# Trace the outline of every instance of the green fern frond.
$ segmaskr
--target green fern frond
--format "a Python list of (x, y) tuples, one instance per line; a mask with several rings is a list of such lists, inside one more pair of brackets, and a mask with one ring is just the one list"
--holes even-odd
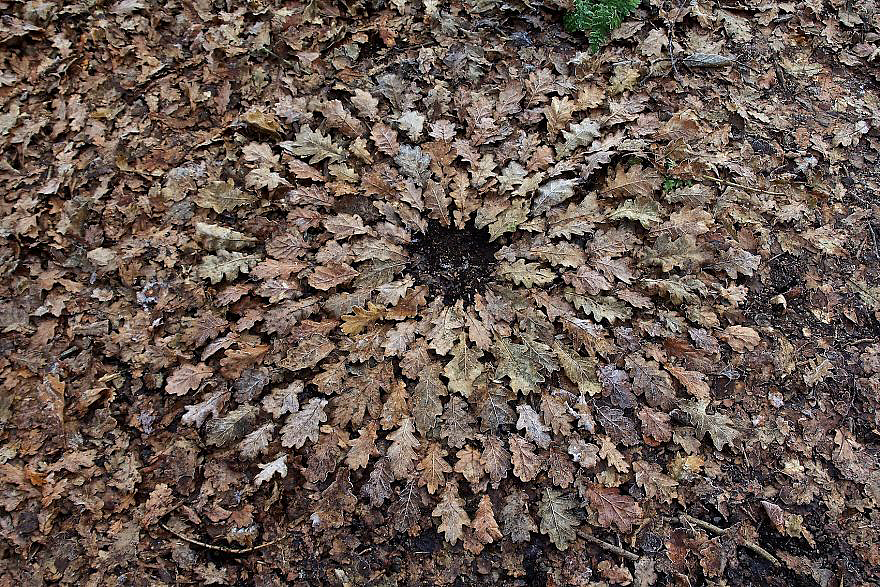
[(565, 27), (569, 32), (580, 31), (588, 32), (591, 50), (595, 52), (605, 41), (610, 33), (620, 25), (626, 17), (638, 7), (640, 0), (575, 0), (575, 10), (566, 14), (564, 18)]

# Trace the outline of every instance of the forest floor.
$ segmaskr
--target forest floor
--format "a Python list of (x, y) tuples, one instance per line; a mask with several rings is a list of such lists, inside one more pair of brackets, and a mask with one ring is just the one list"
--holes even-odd
[(598, 52), (561, 27), (564, 5), (491, 0), (291, 3), (141, 0), (58, 2), (0, 0), (0, 560), (0, 585), (336, 585), (340, 586), (871, 585), (880, 575), (880, 103), (880, 15), (874, 0), (728, 2), (645, 0)]

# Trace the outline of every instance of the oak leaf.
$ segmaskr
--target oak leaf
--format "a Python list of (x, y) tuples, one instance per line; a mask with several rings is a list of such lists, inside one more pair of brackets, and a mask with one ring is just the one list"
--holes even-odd
[(578, 388), (580, 392), (591, 396), (595, 395), (601, 391), (596, 376), (596, 365), (595, 360), (583, 357), (573, 349), (567, 346), (562, 344), (558, 341), (554, 341), (553, 349), (565, 374)]
[(702, 400), (696, 400), (682, 404), (681, 409), (687, 421), (697, 429), (697, 438), (702, 439), (707, 432), (711, 437), (716, 449), (720, 451), (728, 444), (732, 445), (740, 435), (739, 431), (734, 427), (731, 419), (727, 416), (719, 413), (707, 414), (706, 410), (710, 404), (707, 398)]
[(452, 467), (448, 464), (444, 458), (448, 453), (438, 443), (432, 442), (428, 447), (427, 451), (422, 460), (417, 463), (417, 469), (420, 473), (420, 484), (425, 485), (430, 494), (434, 494), (438, 488), (445, 484), (445, 474), (452, 471)]
[(538, 196), (533, 199), (532, 206), (532, 214), (536, 216), (542, 214), (566, 200), (574, 195), (574, 187), (578, 181), (574, 179), (554, 179), (540, 186), (538, 190)]
[(257, 465), (261, 470), (254, 478), (255, 485), (259, 487), (263, 482), (269, 481), (276, 473), (282, 478), (286, 477), (288, 473), (286, 462), (287, 456), (286, 454), (282, 454), (274, 460), (264, 464), (259, 464)]
[(212, 181), (205, 187), (200, 190), (194, 199), (195, 203), (200, 207), (213, 209), (218, 214), (233, 210), (238, 207), (252, 203), (258, 199), (257, 194), (246, 193), (235, 187), (234, 181), (230, 178), (225, 181)]
[(247, 435), (240, 443), (238, 449), (242, 458), (247, 459), (253, 459), (258, 455), (264, 453), (271, 442), (274, 434), (275, 427), (274, 423), (268, 422)]
[(622, 532), (626, 534), (630, 533), (634, 525), (641, 519), (642, 511), (637, 502), (631, 497), (620, 494), (618, 488), (608, 488), (594, 484), (587, 491), (587, 496), (598, 516), (598, 523), (608, 529), (615, 525)]
[(224, 279), (232, 280), (238, 277), (239, 273), (243, 273), (247, 274), (259, 261), (259, 257), (255, 255), (248, 255), (238, 252), (230, 252), (222, 249), (217, 251), (217, 255), (208, 255), (203, 258), (202, 263), (198, 268), (198, 273), (201, 278), (208, 280), (213, 284), (217, 284)]
[(741, 352), (755, 349), (760, 342), (760, 336), (757, 331), (749, 327), (737, 325), (731, 325), (724, 330), (721, 336), (735, 352)]
[(456, 455), (457, 461), (454, 468), (456, 472), (461, 474), (470, 484), (477, 484), (483, 475), (484, 472), (481, 452), (475, 448), (468, 446), (458, 451)]
[(576, 529), (579, 524), (578, 518), (573, 511), (577, 506), (575, 502), (562, 496), (562, 494), (554, 489), (543, 489), (542, 498), (538, 510), (541, 522), (540, 527), (541, 533), (546, 534), (559, 550), (566, 550), (570, 542), (576, 538)]
[(309, 157), (309, 163), (315, 164), (327, 159), (331, 161), (341, 161), (343, 158), (343, 149), (334, 144), (330, 137), (322, 135), (320, 131), (313, 131), (308, 125), (303, 125), (295, 137), (293, 141), (286, 141), (281, 143), (281, 147), (285, 150), (295, 155), (302, 157)]
[[(491, 501), (488, 495), (482, 495), (472, 522), (472, 526), (474, 530), (474, 536), (481, 545), (489, 544), (501, 538), (502, 534), (497, 524), (492, 506)], [(478, 554), (483, 548), (480, 548), (473, 554)]]
[(613, 173), (609, 175), (604, 191), (616, 196), (643, 197), (650, 197), (660, 184), (660, 176), (651, 168), (647, 169), (641, 165), (634, 165), (624, 169), (624, 164), (618, 164)]
[(177, 368), (172, 375), (168, 377), (166, 384), (165, 391), (170, 394), (179, 396), (187, 394), (190, 391), (198, 389), (202, 382), (213, 374), (213, 369), (203, 363), (197, 365), (185, 364)]
[(361, 429), (357, 439), (352, 440), (351, 447), (346, 456), (346, 463), (350, 469), (355, 470), (366, 467), (371, 457), (381, 454), (375, 444), (377, 437), (377, 426), (375, 422), (370, 422), (365, 428)]
[(325, 291), (344, 283), (349, 282), (357, 276), (358, 272), (348, 265), (343, 263), (331, 262), (326, 264), (316, 267), (308, 278), (308, 284), (317, 289)]
[(593, 230), (595, 223), (602, 220), (603, 216), (594, 193), (590, 193), (577, 204), (572, 203), (564, 210), (553, 210), (549, 212), (547, 223), (547, 237), (552, 238), (562, 237), (566, 239), (585, 234)]
[(364, 225), (363, 220), (359, 215), (340, 213), (325, 220), (323, 224), (324, 228), (335, 236), (337, 240), (342, 240), (354, 236), (368, 233), (369, 229)]
[(645, 257), (645, 262), (650, 265), (660, 265), (662, 272), (668, 272), (677, 267), (692, 270), (709, 261), (712, 257), (709, 253), (700, 249), (693, 235), (685, 234), (673, 240), (666, 234), (661, 234), (657, 239), (653, 248), (647, 250)]
[(466, 397), (470, 395), (474, 382), (483, 372), (483, 365), (479, 360), (483, 355), (483, 351), (468, 347), (465, 334), (461, 333), (459, 337), (459, 341), (452, 349), (453, 358), (445, 365), (443, 373), (449, 381), (448, 385), (449, 391), (460, 393)]
[(481, 455), (481, 460), (484, 469), (496, 487), (507, 475), (511, 462), (511, 454), (505, 447), (501, 439), (496, 436), (488, 436), (483, 442), (484, 448)]
[(441, 497), (439, 502), (432, 512), (432, 517), (439, 517), (441, 521), (437, 531), (444, 533), (447, 542), (454, 545), (462, 535), (462, 528), (470, 524), (470, 520), (463, 507), (464, 503), (459, 497), (456, 482), (451, 482), (446, 487)]
[(504, 506), (501, 511), (501, 518), (504, 530), (504, 534), (510, 537), (511, 541), (515, 543), (522, 542), (527, 542), (530, 538), (531, 532), (536, 532), (538, 528), (533, 519), (528, 512), (529, 497), (524, 491), (515, 489), (506, 497)]
[(396, 479), (403, 479), (409, 476), (414, 467), (414, 462), (417, 458), (415, 450), (421, 445), (413, 433), (414, 429), (412, 418), (403, 418), (398, 429), (388, 434), (387, 438), (392, 442), (386, 453), (390, 463), (390, 469)]
[(202, 425), (209, 416), (217, 419), (220, 411), (230, 395), (228, 392), (218, 391), (205, 400), (196, 404), (185, 406), (185, 412), (181, 419), (184, 424), (191, 424), (198, 428)]
[(647, 406), (643, 406), (638, 413), (639, 418), (642, 423), (643, 433), (657, 443), (661, 443), (670, 441), (672, 437), (672, 429), (670, 423), (670, 417), (668, 414), (654, 410)]
[(509, 440), (511, 459), (514, 474), (523, 482), (529, 482), (535, 479), (541, 468), (541, 463), (539, 459), (535, 454), (533, 445), (525, 439), (516, 435), (510, 435)]
[(662, 222), (662, 210), (658, 203), (652, 198), (648, 196), (643, 196), (632, 200), (627, 200), (621, 204), (616, 210), (608, 214), (609, 220), (618, 220), (623, 219), (637, 221), (646, 229)]
[(448, 445), (457, 448), (465, 445), (467, 441), (475, 436), (475, 432), (472, 427), (475, 422), (470, 410), (467, 402), (456, 394), (447, 404), (443, 416), (443, 421), (440, 428), (440, 437), (445, 438)]
[(518, 259), (515, 263), (504, 262), (499, 265), (497, 272), (498, 276), (508, 280), (516, 284), (529, 288), (535, 285), (544, 286), (552, 282), (555, 276), (554, 272), (550, 270), (542, 268), (539, 263), (527, 263), (522, 259)]
[(540, 447), (545, 449), (549, 446), (551, 439), (548, 433), (549, 429), (544, 424), (535, 410), (530, 406), (526, 404), (522, 404), (516, 407), (519, 417), (516, 426), (518, 430), (523, 430), (526, 437)]
[(195, 224), (196, 232), (196, 238), (204, 248), (214, 251), (222, 249), (230, 251), (238, 251), (252, 245), (257, 242), (257, 239), (237, 231), (222, 226), (201, 222)]
[(399, 151), (399, 144), (397, 138), (397, 132), (390, 127), (378, 121), (372, 128), (370, 137), (380, 152), (395, 158)]
[(310, 398), (297, 412), (290, 413), (281, 431), (281, 440), (282, 446), (287, 447), (301, 448), (307, 441), (316, 442), (318, 438), (320, 424), (328, 420), (324, 409), (328, 402), (323, 398)]
[(513, 343), (505, 339), (497, 338), (493, 350), (498, 363), (496, 369), (495, 378), (500, 379), (509, 376), (511, 388), (518, 393), (529, 393), (538, 390), (538, 384), (544, 382), (544, 377), (538, 373), (534, 363), (527, 356), (527, 346)]
[(221, 447), (225, 446), (234, 441), (243, 438), (252, 425), (258, 411), (258, 408), (248, 405), (242, 405), (221, 418), (215, 418), (209, 421), (206, 426), (206, 444)]

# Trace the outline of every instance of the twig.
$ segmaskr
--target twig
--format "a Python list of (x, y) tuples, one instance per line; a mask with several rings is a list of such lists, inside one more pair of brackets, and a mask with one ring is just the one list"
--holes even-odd
[(632, 561), (638, 561), (641, 557), (629, 551), (588, 534), (581, 532), (577, 533), (586, 541), (596, 545), (612, 553)]
[[(683, 513), (680, 520), (691, 523), (718, 535), (727, 534), (726, 530), (688, 514)], [(743, 540), (742, 545), (762, 557), (775, 566), (780, 566), (780, 562), (775, 556), (759, 545), (749, 540)]]
[(735, 187), (749, 191), (768, 194), (768, 195), (785, 196), (786, 194), (779, 192), (775, 192), (759, 188), (756, 188), (733, 182), (721, 179), (722, 178), (706, 175), (701, 175), (700, 178), (706, 180), (710, 180), (729, 187)]
[(880, 251), (878, 248), (877, 238), (873, 227), (873, 223), (869, 222), (868, 225), (872, 237), (874, 248), (875, 258), (880, 259)]
[(284, 535), (272, 541), (246, 548), (241, 549), (237, 549), (214, 545), (199, 541), (188, 537), (170, 528), (164, 523), (160, 523), (161, 527), (178, 538), (190, 544), (204, 548), (228, 554), (239, 555), (245, 554), (268, 547), (277, 543), (284, 539)]
[(296, 65), (290, 61), (282, 57), (273, 51), (264, 46), (259, 49), (269, 55), (276, 58), (278, 60), (283, 64), (292, 69), (297, 67)]

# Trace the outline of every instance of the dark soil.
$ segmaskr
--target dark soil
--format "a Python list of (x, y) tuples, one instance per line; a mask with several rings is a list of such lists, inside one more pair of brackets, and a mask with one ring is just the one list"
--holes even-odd
[(432, 220), (426, 233), (413, 241), (409, 246), (410, 258), (409, 269), (419, 284), (427, 285), (432, 296), (442, 295), (446, 304), (452, 304), (461, 299), (472, 303), (474, 294), (479, 293), (493, 280), (495, 267), (498, 263), (493, 254), (502, 246), (499, 242), (490, 242), (488, 229), (478, 229), (470, 222), (463, 230), (456, 227), (445, 227)]

